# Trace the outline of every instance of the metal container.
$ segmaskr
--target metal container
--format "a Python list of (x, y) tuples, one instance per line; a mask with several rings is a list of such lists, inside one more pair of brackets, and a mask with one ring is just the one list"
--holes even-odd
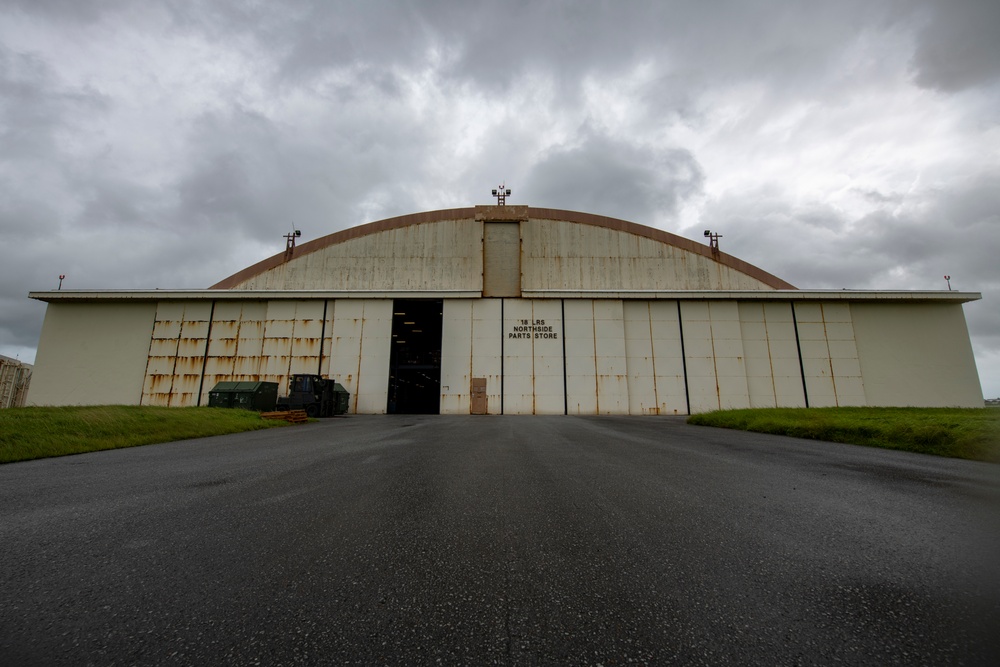
[(271, 411), (275, 409), (278, 390), (278, 383), (272, 382), (230, 382), (225, 381), (217, 383), (209, 393), (209, 407), (216, 407), (235, 408), (258, 411)]
[(347, 413), (349, 406), (349, 393), (343, 385), (335, 382), (333, 394), (334, 400), (333, 415), (342, 415)]

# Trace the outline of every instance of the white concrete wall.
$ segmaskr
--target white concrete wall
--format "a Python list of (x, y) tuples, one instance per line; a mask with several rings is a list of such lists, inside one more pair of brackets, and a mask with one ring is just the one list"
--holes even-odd
[(961, 304), (873, 304), (853, 303), (850, 307), (867, 404), (876, 406), (983, 407), (983, 396), (963, 310)]
[(143, 381), (156, 311), (155, 303), (50, 303), (47, 308), (27, 400), (28, 405), (138, 404), (142, 395)]

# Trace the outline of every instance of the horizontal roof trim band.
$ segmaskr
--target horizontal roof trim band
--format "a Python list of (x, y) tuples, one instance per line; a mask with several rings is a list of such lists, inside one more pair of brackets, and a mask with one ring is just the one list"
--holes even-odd
[[(982, 299), (980, 292), (939, 291), (805, 290), (724, 290), (716, 291), (694, 290), (631, 291), (625, 290), (590, 291), (570, 290), (525, 290), (520, 298), (527, 299), (621, 299), (732, 300), (801, 301), (805, 300), (844, 301), (946, 301), (962, 303)], [(208, 289), (204, 290), (57, 290), (28, 293), (30, 298), (48, 302), (87, 301), (233, 300), (328, 299), (483, 299), (480, 291), (456, 290), (371, 291), (359, 290), (246, 290)]]

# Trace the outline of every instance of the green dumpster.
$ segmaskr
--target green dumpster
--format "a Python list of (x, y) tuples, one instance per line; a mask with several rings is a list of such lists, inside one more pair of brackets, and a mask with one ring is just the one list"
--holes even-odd
[(333, 413), (335, 415), (342, 415), (347, 413), (349, 405), (349, 393), (344, 386), (339, 383), (334, 383), (334, 387), (333, 396), (334, 400)]
[(277, 400), (278, 383), (270, 382), (256, 382), (244, 381), (240, 382), (225, 381), (217, 383), (209, 393), (209, 407), (237, 408), (258, 411), (274, 411)]

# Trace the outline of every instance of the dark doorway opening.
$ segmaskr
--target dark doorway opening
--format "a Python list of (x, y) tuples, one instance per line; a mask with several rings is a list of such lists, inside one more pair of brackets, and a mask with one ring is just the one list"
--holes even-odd
[(439, 414), (443, 307), (443, 300), (408, 300), (398, 299), (394, 301), (387, 412), (391, 414)]

